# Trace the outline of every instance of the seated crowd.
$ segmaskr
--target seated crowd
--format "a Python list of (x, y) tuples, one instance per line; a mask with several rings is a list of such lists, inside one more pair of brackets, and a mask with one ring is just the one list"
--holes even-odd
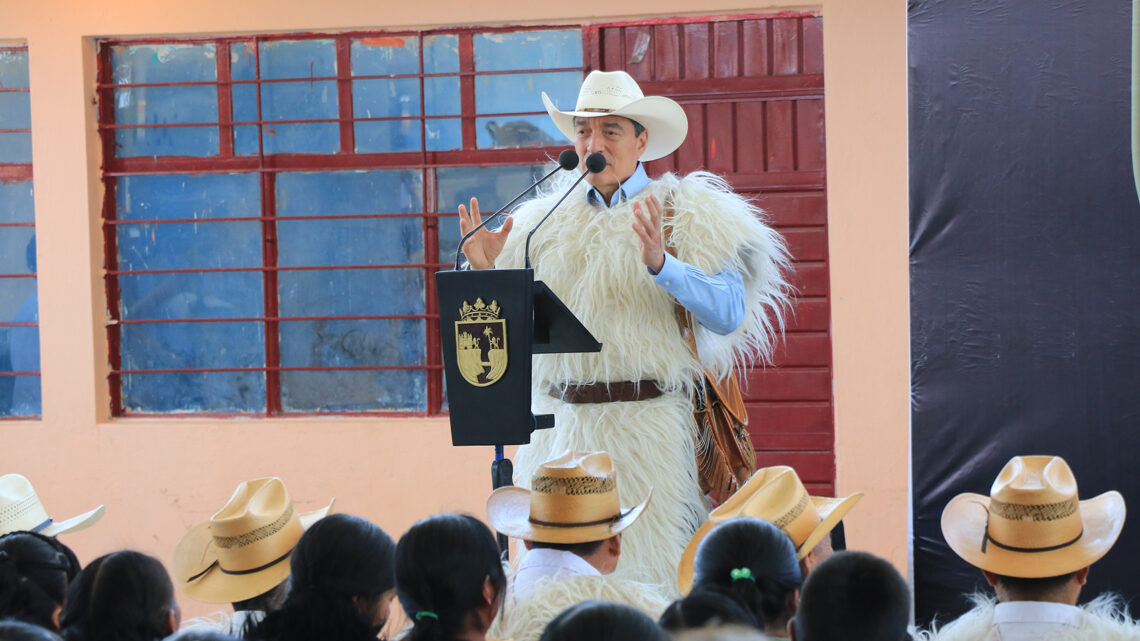
[[(332, 513), (333, 504), (309, 513), (298, 513), (282, 480), (268, 477), (242, 483), (219, 512), (189, 530), (174, 551), (170, 575), (158, 559), (129, 549), (105, 554), (84, 566), (56, 536), (91, 526), (102, 516), (103, 507), (59, 523), (48, 518), (28, 480), (14, 473), (0, 478), (0, 641), (212, 641), (242, 639), (265, 641), (370, 641), (382, 635), (413, 641), (511, 639), (515, 641), (740, 640), (787, 638), (796, 641), (959, 641), (1055, 639), (1140, 639), (1140, 626), (1110, 594), (1076, 606), (1092, 564), (1110, 550), (1123, 528), (1125, 502), (1117, 491), (1080, 501), (1075, 478), (1063, 458), (1039, 456), (1014, 457), (1001, 471), (987, 496), (967, 493), (953, 498), (942, 515), (942, 532), (951, 550), (982, 573), (997, 598), (975, 595), (975, 609), (943, 626), (917, 632), (911, 625), (911, 593), (905, 580), (889, 562), (864, 552), (833, 550), (835, 528), (862, 496), (813, 497), (790, 467), (764, 468), (710, 514), (681, 557), (675, 586), (646, 584), (621, 572), (622, 534), (651, 506), (651, 494), (630, 508), (620, 504), (614, 464), (605, 452), (569, 452), (539, 467), (529, 488), (498, 488), (487, 500), (487, 519), (497, 531), (520, 541), (514, 570), (504, 561), (493, 531), (472, 515), (438, 514), (419, 521), (396, 541), (375, 524), (355, 516)], [(182, 621), (175, 588), (194, 600), (232, 606), (232, 614)], [(403, 614), (392, 615), (394, 599)]]

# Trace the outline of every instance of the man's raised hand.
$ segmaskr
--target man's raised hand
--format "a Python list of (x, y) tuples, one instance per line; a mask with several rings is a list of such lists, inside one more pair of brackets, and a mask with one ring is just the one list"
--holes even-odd
[[(485, 228), (481, 229), (469, 239), (462, 249), (472, 269), (488, 269), (493, 268), (498, 257), (513, 226), (513, 219), (508, 217), (502, 226), (498, 231), (493, 232)], [(471, 230), (479, 226), (482, 222), (477, 199), (473, 197), (470, 201), (470, 210), (460, 203), (458, 210), (460, 221), (460, 230), (461, 236), (465, 235)]]

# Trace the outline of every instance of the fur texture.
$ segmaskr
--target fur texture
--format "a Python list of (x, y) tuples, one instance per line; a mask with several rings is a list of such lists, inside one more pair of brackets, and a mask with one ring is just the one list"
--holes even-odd
[[(1129, 612), (1119, 597), (1111, 594), (1103, 594), (1082, 607), (1085, 614), (1083, 624), (1079, 629), (1066, 633), (1059, 633), (1050, 637), (1050, 641), (1109, 641), (1140, 640), (1140, 624), (1130, 618)], [(991, 636), (995, 599), (976, 593), (972, 598), (975, 607), (957, 619), (941, 627), (933, 626), (931, 630), (921, 632), (915, 637), (917, 641), (987, 641), (997, 637)]]
[(630, 580), (610, 575), (600, 576), (570, 576), (541, 580), (530, 598), (514, 604), (506, 602), (488, 633), (490, 637), (520, 641), (537, 641), (546, 625), (562, 611), (578, 603), (589, 600), (597, 600), (627, 604), (656, 620), (670, 603), (660, 586)]
[[(791, 289), (784, 278), (790, 262), (781, 237), (763, 223), (764, 213), (730, 190), (720, 178), (700, 171), (680, 180), (670, 174), (658, 179), (634, 200), (643, 201), (650, 193), (671, 207), (672, 242), (677, 258), (711, 275), (730, 267), (741, 273), (746, 293), (746, 317), (739, 328), (724, 337), (696, 327), (701, 360), (693, 358), (680, 334), (671, 295), (657, 284), (641, 262), (631, 202), (599, 210), (586, 201), (587, 185), (581, 185), (534, 236), (530, 250), (536, 278), (545, 281), (604, 346), (600, 353), (543, 355), (534, 357), (534, 400), (537, 412), (556, 414), (556, 428), (535, 433), (532, 444), (519, 450), (515, 482), (526, 487), (537, 465), (570, 449), (607, 450), (614, 459), (623, 506), (637, 503), (653, 488), (653, 501), (640, 519), (623, 534), (623, 552), (618, 572), (625, 577), (675, 587), (676, 566), (691, 535), (708, 515), (697, 485), (693, 450), (690, 386), (703, 367), (722, 374), (755, 360), (768, 361), (775, 338), (781, 331)], [(666, 395), (648, 401), (570, 405), (548, 397), (550, 384), (648, 380), (656, 380)], [(568, 177), (546, 196), (524, 204), (515, 214), (515, 228), (498, 260), (499, 267), (522, 267), (527, 233), (565, 190)]]

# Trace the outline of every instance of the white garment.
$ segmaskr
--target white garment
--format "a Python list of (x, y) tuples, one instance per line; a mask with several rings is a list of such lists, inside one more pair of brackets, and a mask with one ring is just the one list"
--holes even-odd
[(247, 625), (251, 629), (262, 621), (266, 616), (266, 612), (262, 611), (244, 610), (234, 611), (234, 613), (230, 621), (229, 635), (244, 639)]
[(533, 548), (523, 556), (517, 570), (512, 577), (511, 592), (515, 601), (525, 600), (531, 596), (537, 583), (543, 579), (557, 580), (561, 577), (575, 575), (602, 576), (597, 569), (579, 556), (571, 552), (544, 548)]
[(1054, 638), (1059, 633), (1072, 632), (1080, 628), (1084, 615), (1083, 611), (1075, 606), (1057, 603), (1024, 601), (998, 603), (994, 609), (993, 624), (990, 638), (994, 641), (1031, 641)]
[(1140, 624), (1132, 619), (1120, 598), (1110, 594), (1105, 594), (1080, 607), (1059, 604), (1032, 602), (1014, 602), (999, 604), (989, 596), (973, 595), (975, 607), (957, 619), (940, 628), (920, 632), (914, 636), (919, 641), (1021, 641), (1025, 640), (1072, 641), (1140, 641)]

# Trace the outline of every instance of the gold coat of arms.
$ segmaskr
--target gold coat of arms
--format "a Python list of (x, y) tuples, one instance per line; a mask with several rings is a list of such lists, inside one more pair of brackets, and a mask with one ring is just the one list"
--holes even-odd
[(506, 370), (508, 362), (506, 320), (500, 317), (501, 310), (496, 300), (487, 305), (481, 298), (477, 298), (473, 305), (465, 301), (460, 309), (461, 320), (455, 322), (457, 361), (458, 368), (464, 380), (477, 387), (489, 386), (500, 380)]

